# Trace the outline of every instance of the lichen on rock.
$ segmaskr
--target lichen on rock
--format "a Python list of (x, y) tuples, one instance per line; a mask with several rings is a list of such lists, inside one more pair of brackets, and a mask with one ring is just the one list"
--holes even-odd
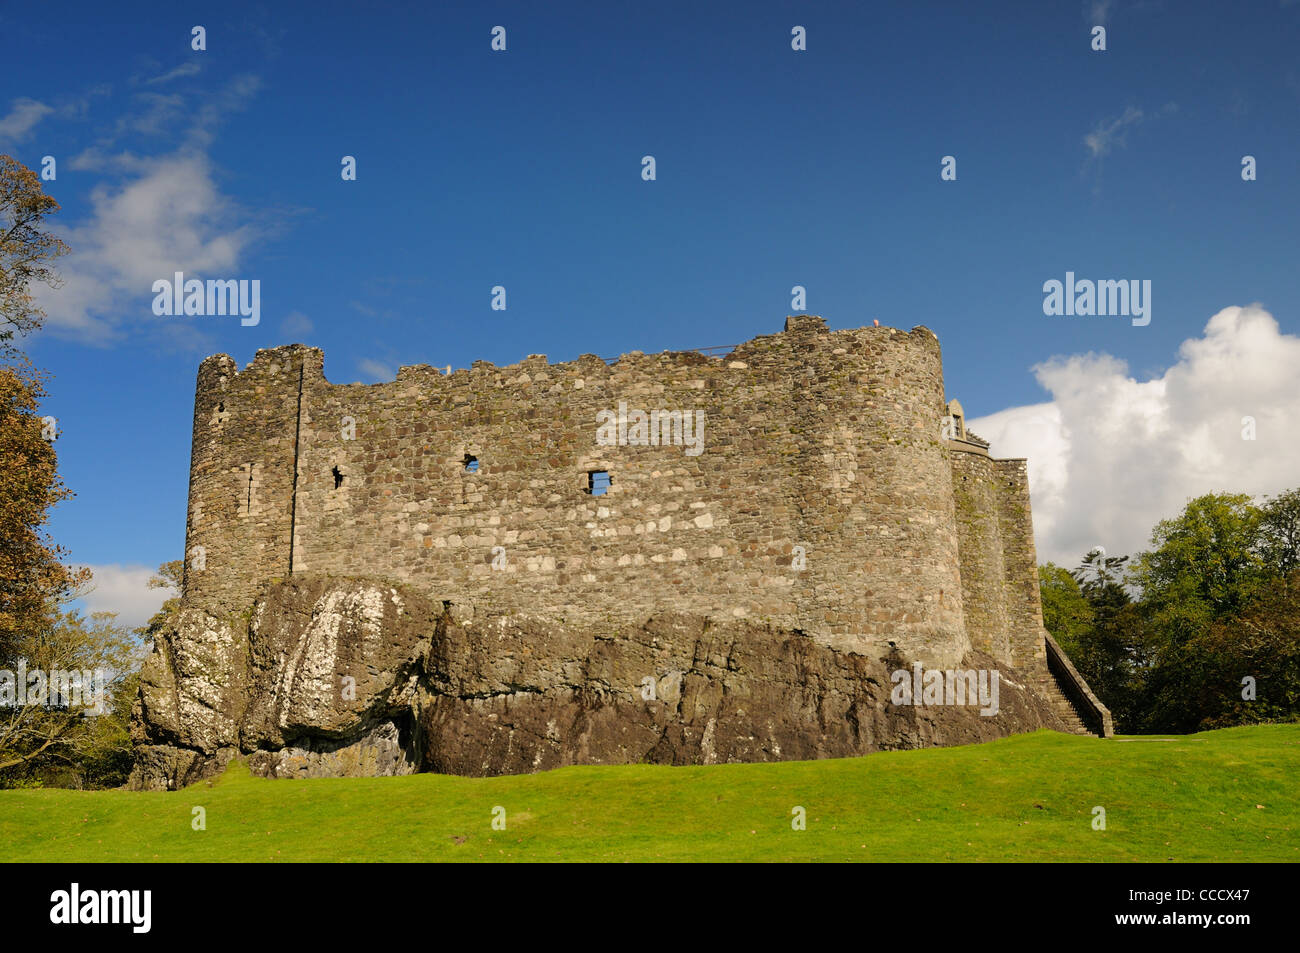
[(160, 638), (143, 672), (134, 729), (138, 746), (133, 788), (172, 789), (219, 772), (232, 757), (245, 756), (254, 773), (269, 777), (377, 776), (429, 771), (476, 776), (531, 772), (572, 764), (704, 764), (850, 756), (886, 749), (970, 743), (1043, 727), (1062, 728), (1060, 719), (1026, 679), (983, 653), (969, 652), (962, 667), (1003, 672), (999, 714), (986, 718), (973, 706), (909, 706), (890, 703), (891, 673), (911, 663), (901, 655), (879, 658), (827, 645), (799, 631), (745, 619), (719, 621), (687, 613), (658, 613), (639, 624), (561, 621), (435, 600), (421, 590), (379, 580), (298, 574), (270, 587), (247, 616), (229, 621), (186, 608)]

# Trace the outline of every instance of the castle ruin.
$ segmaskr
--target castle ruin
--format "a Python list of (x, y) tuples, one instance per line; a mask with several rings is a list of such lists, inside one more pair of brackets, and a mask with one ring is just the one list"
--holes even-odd
[[(801, 315), (717, 358), (692, 350), (550, 363), (541, 354), (504, 368), (482, 361), (450, 373), (426, 366), (403, 367), (392, 383), (335, 385), (324, 377), (322, 351), (298, 345), (262, 350), (243, 371), (224, 353), (201, 362), (196, 393), (181, 622), (151, 658), (137, 711), (140, 786), (183, 783), (239, 752), (278, 775), (444, 770), (486, 774), (580, 762), (766, 760), (973, 740), (1042, 726), (1109, 735), (1109, 715), (1043, 628), (1025, 460), (996, 460), (945, 395), (938, 339), (926, 327), (829, 330), (820, 317)], [(996, 665), (1019, 692), (1004, 723), (950, 731), (943, 713), (889, 712), (891, 666), (968, 667)], [(772, 688), (764, 652), (819, 659), (844, 680), (834, 699), (808, 697), (804, 713), (749, 711), (736, 699), (761, 697)], [(706, 644), (721, 633), (750, 655), (751, 671), (737, 675), (730, 655), (710, 659)], [(825, 724), (825, 706), (857, 714), (848, 730)], [(645, 743), (597, 741), (608, 730), (645, 734)], [(368, 685), (359, 701), (339, 694), (348, 677)], [(719, 755), (718, 724), (734, 724), (733, 746)], [(425, 629), (391, 637), (420, 617)], [(637, 694), (646, 678), (665, 691)], [(185, 711), (206, 724), (197, 738)], [(389, 658), (380, 643), (406, 646)]]

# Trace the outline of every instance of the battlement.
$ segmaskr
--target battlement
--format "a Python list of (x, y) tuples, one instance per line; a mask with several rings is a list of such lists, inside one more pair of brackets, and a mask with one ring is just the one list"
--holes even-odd
[(898, 650), (929, 665), (953, 665), (975, 642), (1007, 657), (1031, 652), (1041, 624), (1024, 469), (954, 448), (941, 432), (947, 411), (938, 338), (927, 327), (830, 330), (820, 316), (795, 315), (779, 333), (758, 336), (717, 356), (696, 351), (628, 352), (609, 362), (591, 353), (557, 364), (538, 354), (502, 368), (484, 360), (449, 372), (427, 365), (402, 366), (393, 382), (366, 385), (329, 383), (321, 350), (296, 344), (259, 351), (242, 371), (227, 354), (213, 355), (200, 364), (195, 407), (184, 599), (215, 613), (241, 613), (271, 581), (304, 572), (379, 576), (420, 586), (439, 599), (490, 604), (559, 619), (602, 620), (612, 627), (665, 609), (767, 621), (801, 630), (826, 645), (880, 657)]
[[(499, 367), (489, 360), (475, 360), (470, 368), (456, 368), (448, 375), (443, 368), (426, 364), (402, 365), (397, 371), (396, 384), (411, 380), (434, 382), (457, 375), (489, 372), (509, 376), (538, 372), (563, 374), (572, 369), (596, 368), (601, 365), (615, 369), (634, 369), (649, 366), (679, 365), (686, 368), (704, 364), (744, 370), (732, 365), (748, 356), (760, 355), (772, 349), (786, 348), (797, 341), (800, 347), (835, 351), (840, 348), (858, 351), (902, 338), (921, 346), (932, 345), (935, 355), (939, 353), (938, 339), (931, 330), (920, 324), (909, 331), (888, 327), (830, 330), (821, 316), (797, 315), (786, 318), (785, 330), (776, 334), (758, 336), (723, 354), (713, 355), (694, 349), (648, 353), (636, 350), (622, 354), (611, 360), (584, 353), (573, 361), (551, 363), (544, 354), (533, 354), (516, 363)], [(221, 353), (207, 357), (200, 364), (200, 381), (206, 374), (223, 376), (233, 382), (249, 374), (259, 378), (272, 377), (292, 366), (301, 367), (309, 379), (329, 384), (324, 373), (324, 354), (320, 349), (300, 344), (291, 344), (256, 351), (253, 359), (240, 371), (236, 361), (229, 355)], [(383, 387), (395, 382), (382, 382), (370, 385), (340, 384), (330, 386)]]

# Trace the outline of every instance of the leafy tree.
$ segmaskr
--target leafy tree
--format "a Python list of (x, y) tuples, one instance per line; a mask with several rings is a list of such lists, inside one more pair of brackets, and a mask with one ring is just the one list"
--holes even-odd
[[(1180, 656), (1186, 678), (1182, 690), (1186, 712), (1184, 722), (1189, 731), (1268, 721), (1293, 720), (1300, 716), (1300, 570), (1295, 571), (1289, 585), (1265, 586), (1238, 615), (1219, 620), (1191, 641)], [(1243, 678), (1253, 679), (1254, 698), (1245, 697)]]
[(147, 646), (152, 646), (154, 639), (180, 608), (180, 596), (183, 586), (184, 564), (182, 560), (173, 560), (161, 564), (157, 574), (150, 578), (147, 585), (152, 589), (174, 589), (176, 594), (165, 600), (162, 606), (138, 632)]
[[(1257, 506), (1246, 494), (1216, 493), (1192, 499), (1179, 517), (1159, 522), (1152, 532), (1152, 548), (1128, 567), (1126, 558), (1091, 552), (1071, 574), (1049, 564), (1039, 569), (1045, 622), (1101, 699), (1110, 707), (1121, 731), (1185, 732), (1259, 721), (1300, 718), (1300, 490), (1289, 490)], [(1254, 678), (1257, 698), (1243, 698), (1242, 678)]]
[(1050, 563), (1039, 569), (1045, 627), (1052, 633), (1100, 699), (1109, 707), (1121, 732), (1132, 730), (1141, 722), (1142, 687), (1149, 664), (1148, 637), (1142, 614), (1133, 602), (1125, 585), (1125, 566), (1129, 557), (1108, 557), (1096, 550), (1085, 555), (1080, 566), (1071, 572)]
[(1294, 584), (1294, 571), (1300, 567), (1300, 488), (1290, 490), (1268, 500), (1261, 510), (1260, 531), (1260, 553), (1268, 572), (1279, 577), (1284, 588)]
[[(15, 657), (0, 681), (0, 787), (39, 780), (69, 786), (122, 784), (130, 767), (129, 721), (136, 675), (144, 657), (138, 636), (117, 622), (115, 612), (96, 613), (87, 618), (76, 612), (66, 612), (46, 631), (27, 633), (15, 648)], [(80, 678), (79, 699), (59, 697), (50, 690), (56, 672), (95, 673), (93, 678)], [(39, 672), (47, 695), (33, 697), (37, 683), (30, 673)], [(28, 675), (28, 684), (19, 688), (16, 677), (20, 665)], [(95, 692), (102, 691), (102, 704), (95, 703)]]
[(89, 577), (73, 572), (60, 562), (65, 552), (51, 544), (42, 531), (49, 507), (71, 495), (58, 478), (50, 428), (37, 414), (45, 380), (14, 349), (12, 340), (39, 327), (44, 316), (31, 295), (32, 283), (59, 284), (49, 262), (67, 252), (67, 245), (43, 229), (45, 217), (59, 210), (58, 202), (44, 194), (38, 175), (8, 155), (0, 155), (0, 357), (10, 362), (0, 366), (0, 661), (4, 659), (17, 641), (53, 624), (57, 603)]
[(1074, 661), (1093, 689), (1111, 710), (1120, 730), (1131, 731), (1140, 723), (1144, 685), (1151, 661), (1148, 630), (1142, 613), (1133, 600), (1128, 587), (1128, 556), (1108, 556), (1098, 549), (1085, 554), (1080, 564), (1071, 574), (1091, 611), (1091, 625), (1082, 642), (1079, 658)]
[(50, 506), (72, 495), (58, 478), (56, 457), (45, 420), (38, 416), (38, 402), (44, 394), (42, 378), (24, 364), (0, 367), (0, 661), (7, 659), (18, 641), (52, 626), (59, 602), (90, 578), (86, 571), (71, 571), (62, 561), (67, 552), (50, 542), (43, 530)]
[(132, 766), (131, 717), (139, 686), (140, 670), (156, 635), (179, 609), (182, 560), (166, 562), (149, 581), (150, 588), (176, 588), (177, 594), (169, 598), (145, 625), (131, 632), (117, 622), (115, 613), (96, 613), (88, 619), (74, 612), (63, 613), (49, 630), (26, 638), (16, 647), (8, 666), (15, 668), (20, 657), (27, 671), (61, 669), (102, 669), (106, 675), (105, 711), (91, 718), (61, 706), (29, 704), (17, 707), (0, 705), (0, 787), (47, 785), (69, 787), (110, 787), (125, 783)]
[(1240, 611), (1265, 580), (1265, 564), (1258, 551), (1262, 513), (1247, 494), (1206, 494), (1190, 501), (1179, 517), (1158, 522), (1150, 538), (1153, 549), (1139, 556), (1132, 578), (1142, 589), (1142, 597), (1162, 633), (1175, 644), (1182, 644), (1214, 621)]
[[(1247, 494), (1215, 493), (1192, 499), (1178, 517), (1158, 523), (1152, 533), (1152, 551), (1141, 554), (1134, 577), (1142, 588), (1143, 610), (1152, 627), (1153, 664), (1147, 680), (1143, 727), (1153, 731), (1193, 731), (1225, 709), (1224, 692), (1246, 672), (1232, 676), (1230, 658), (1223, 653), (1225, 633), (1239, 630), (1243, 613), (1252, 612), (1256, 600), (1267, 595), (1270, 579), (1277, 581), (1264, 554), (1268, 547), (1264, 526), (1264, 513)], [(1282, 531), (1285, 501), (1275, 510), (1276, 528)]]
[(33, 283), (41, 283), (54, 287), (58, 287), (59, 279), (49, 263), (69, 250), (62, 241), (44, 229), (45, 217), (59, 211), (59, 202), (44, 193), (39, 175), (9, 155), (0, 154), (0, 357), (12, 353), (12, 340), (39, 327), (46, 315), (36, 306), (31, 292)]
[(1088, 638), (1094, 623), (1094, 616), (1092, 607), (1080, 591), (1077, 579), (1067, 570), (1050, 562), (1038, 568), (1044, 626), (1077, 665), (1084, 654)]

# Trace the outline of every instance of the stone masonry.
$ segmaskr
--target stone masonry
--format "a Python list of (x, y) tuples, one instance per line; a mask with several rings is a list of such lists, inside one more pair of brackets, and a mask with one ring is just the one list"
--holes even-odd
[[(946, 401), (938, 339), (925, 327), (829, 330), (821, 317), (788, 317), (784, 332), (757, 337), (719, 358), (695, 352), (629, 353), (610, 363), (592, 355), (554, 365), (538, 354), (504, 368), (482, 361), (449, 374), (427, 366), (402, 367), (392, 384), (336, 385), (325, 380), (321, 350), (295, 345), (260, 351), (243, 371), (224, 353), (201, 362), (196, 393), (182, 613), (186, 618), (151, 658), (137, 716), (137, 740), (156, 749), (141, 755), (143, 787), (192, 777), (191, 754), (209, 767), (235, 752), (256, 752), (269, 765), (285, 750), (347, 749), (350, 768), (318, 767), (321, 773), (383, 773), (451, 767), (476, 774), (529, 768), (508, 756), (471, 763), (428, 750), (429, 738), (454, 736), (473, 702), (440, 697), (457, 659), (431, 670), (439, 646), (479, 644), (453, 635), (490, 616), (506, 631), (569, 633), (586, 665), (604, 633), (655, 631), (654, 618), (675, 617), (674, 632), (745, 631), (746, 653), (760, 645), (847, 658), (949, 669), (976, 655), (1014, 672), (1037, 698), (1060, 703), (1042, 626), (1025, 462), (990, 458), (986, 443), (967, 431), (959, 403)], [(426, 699), (419, 712), (391, 700), (348, 726), (322, 727), (328, 716), (268, 729), (266, 710), (249, 722), (264, 689), (245, 683), (266, 612), (285, 614), (274, 638), (306, 639), (324, 600), (358, 597), (355, 579), (401, 608), (421, 602), (427, 625), (407, 636), (429, 646), (377, 664), (404, 667)], [(199, 710), (227, 709), (229, 725), (204, 739), (183, 741), (185, 694), (200, 696)], [(566, 703), (589, 713), (593, 685), (571, 672), (524, 689), (506, 679), (503, 691), (574, 691)], [(653, 745), (582, 758), (560, 738), (538, 764), (652, 759)], [(786, 740), (784, 751), (848, 753), (893, 745), (879, 738), (825, 747)], [(678, 675), (689, 682), (694, 639), (682, 637)], [(514, 646), (545, 665), (548, 640)], [(294, 580), (320, 582), (311, 608)], [(379, 737), (404, 755), (372, 755)], [(632, 688), (600, 682), (594, 690), (632, 695)], [(1015, 731), (1056, 722), (1031, 714)], [(348, 675), (342, 666), (316, 689)], [(736, 761), (764, 758), (737, 748)], [(935, 735), (918, 743), (954, 743)]]

